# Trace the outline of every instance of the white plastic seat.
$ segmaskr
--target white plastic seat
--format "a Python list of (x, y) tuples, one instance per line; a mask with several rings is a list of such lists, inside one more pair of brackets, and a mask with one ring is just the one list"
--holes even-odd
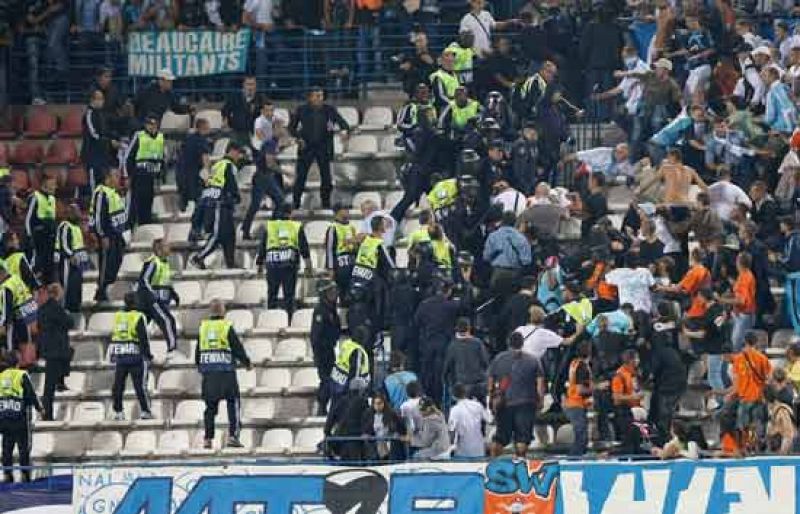
[(293, 435), (291, 430), (284, 428), (266, 430), (262, 436), (261, 446), (257, 450), (262, 453), (275, 454), (280, 454), (288, 452), (291, 450), (293, 443)]
[(309, 244), (314, 245), (320, 245), (324, 243), (326, 234), (330, 223), (326, 221), (311, 221), (306, 223), (304, 227), (306, 236)]
[(191, 232), (191, 225), (187, 223), (175, 223), (166, 225), (167, 231), (167, 236), (170, 242), (188, 242), (189, 233)]
[(379, 209), (383, 206), (382, 198), (380, 193), (376, 191), (363, 191), (356, 193), (353, 197), (352, 204), (354, 208), (359, 209), (365, 201), (372, 201), (377, 205)]
[(103, 403), (98, 401), (93, 401), (91, 402), (83, 402), (79, 403), (75, 406), (70, 424), (76, 426), (93, 426), (105, 421), (106, 413)]
[(223, 120), (221, 112), (217, 110), (213, 109), (205, 109), (197, 112), (195, 116), (195, 120), (200, 119), (204, 119), (208, 121), (211, 130), (218, 130), (222, 128), (223, 124)]
[(225, 318), (233, 323), (233, 327), (237, 334), (242, 334), (248, 332), (253, 329), (254, 323), (252, 311), (246, 310), (231, 310), (226, 313)]
[(73, 347), (74, 349), (73, 362), (77, 362), (98, 363), (103, 361), (105, 357), (103, 348), (100, 344), (93, 342), (88, 342), (77, 344)]
[(120, 456), (130, 458), (137, 457), (142, 458), (153, 454), (157, 447), (157, 433), (148, 429), (143, 431), (134, 431), (129, 433), (126, 438), (124, 447), (120, 452)]
[(102, 334), (111, 334), (113, 327), (113, 320), (115, 316), (114, 312), (96, 312), (88, 319), (87, 330), (91, 332), (96, 332)]
[(384, 106), (372, 106), (365, 110), (362, 123), (362, 129), (369, 130), (384, 130), (393, 125), (393, 114), (391, 108)]
[(202, 421), (206, 404), (200, 400), (183, 400), (178, 403), (175, 411), (174, 422), (184, 424), (193, 424)]
[(201, 302), (202, 298), (203, 298), (200, 283), (196, 281), (180, 281), (174, 283), (173, 287), (180, 298), (181, 305), (195, 305)]
[(324, 440), (324, 434), (322, 428), (301, 428), (297, 433), (294, 440), (293, 451), (295, 453), (303, 454), (316, 453), (318, 444)]
[(241, 369), (237, 369), (236, 372), (239, 388), (242, 393), (246, 393), (252, 391), (257, 386), (256, 372), (253, 370)]
[(155, 240), (164, 238), (165, 234), (164, 225), (156, 224), (150, 224), (138, 226), (133, 234), (133, 242), (146, 243), (151, 243)]
[(274, 330), (284, 329), (289, 326), (288, 319), (288, 315), (285, 310), (275, 309), (270, 309), (261, 312), (258, 317), (258, 328), (266, 328)]
[(86, 383), (86, 374), (83, 372), (78, 372), (74, 371), (64, 378), (65, 385), (68, 387), (69, 391), (60, 393), (57, 394), (62, 397), (67, 397), (79, 394), (83, 391)]
[(356, 128), (359, 124), (359, 118), (360, 118), (358, 110), (353, 107), (346, 106), (342, 107), (337, 108), (340, 115), (341, 115), (351, 128)]
[(378, 145), (377, 138), (373, 135), (360, 134), (351, 137), (346, 148), (348, 153), (364, 154), (374, 154), (378, 152)]
[(168, 110), (163, 114), (160, 125), (160, 129), (166, 132), (170, 131), (173, 132), (185, 132), (189, 131), (191, 122), (189, 114), (177, 114)]
[(86, 456), (92, 458), (107, 458), (116, 457), (123, 448), (123, 437), (119, 432), (113, 431), (98, 431), (93, 434), (87, 449)]
[(274, 350), (274, 359), (278, 361), (300, 361), (304, 360), (307, 354), (306, 342), (301, 339), (286, 339), (276, 343)]
[(250, 453), (255, 446), (255, 431), (252, 429), (242, 429), (239, 434), (239, 440), (245, 448), (240, 448), (222, 447), (222, 454), (245, 454)]
[[(97, 289), (97, 282), (84, 282), (82, 285), (82, 303), (91, 305), (95, 303), (94, 299)], [(77, 326), (76, 330), (80, 330)]]
[(199, 392), (201, 381), (199, 374), (195, 370), (189, 369), (167, 369), (160, 374), (158, 382), (158, 391), (162, 394), (178, 394), (195, 393)]
[(254, 364), (262, 364), (268, 361), (272, 358), (272, 344), (270, 340), (264, 339), (248, 339), (243, 342), (244, 349), (248, 356)]
[(240, 283), (236, 290), (234, 302), (238, 304), (254, 304), (261, 305), (265, 301), (267, 292), (266, 283), (264, 280), (245, 280)]
[(230, 280), (220, 280), (216, 281), (210, 281), (205, 284), (205, 293), (204, 297), (210, 300), (215, 298), (225, 302), (231, 302), (234, 300), (236, 288), (234, 282)]
[(190, 441), (189, 432), (184, 430), (172, 430), (161, 433), (158, 439), (158, 455), (181, 455), (189, 450), (191, 446)]
[(191, 309), (182, 311), (181, 315), (181, 319), (184, 331), (193, 334), (199, 333), (199, 327), (202, 321), (208, 317), (208, 309)]
[(53, 458), (67, 458), (74, 459), (83, 456), (89, 440), (89, 433), (82, 431), (65, 430), (58, 433), (57, 437), (54, 437), (52, 453)]
[[(97, 370), (88, 374), (88, 384), (86, 384), (84, 392), (95, 394), (101, 394), (110, 393), (114, 378), (114, 373), (110, 370)], [(127, 381), (126, 386), (131, 387), (131, 382)]]
[(243, 404), (243, 421), (247, 423), (261, 423), (273, 420), (275, 416), (275, 402), (269, 398), (248, 398)]
[(313, 318), (313, 309), (300, 309), (295, 311), (293, 315), (291, 324), (292, 328), (310, 330)]
[(152, 211), (156, 216), (160, 216), (162, 219), (171, 218), (175, 211), (173, 204), (165, 195), (158, 195), (154, 197), (152, 207)]
[(295, 371), (292, 378), (292, 389), (295, 390), (311, 391), (316, 390), (319, 386), (319, 376), (315, 368), (302, 368)]
[(54, 432), (34, 432), (31, 451), (31, 457), (35, 460), (45, 459), (51, 456), (54, 446)]
[(143, 267), (144, 259), (142, 253), (128, 253), (124, 255), (122, 263), (120, 268), (120, 272), (124, 274), (127, 273), (139, 273)]
[(396, 136), (385, 136), (380, 139), (379, 148), (380, 153), (396, 153), (401, 152), (404, 150), (397, 146), (397, 140)]
[(291, 382), (291, 376), (289, 370), (284, 368), (269, 368), (262, 371), (258, 378), (259, 389), (262, 389), (267, 392), (280, 392), (288, 388)]

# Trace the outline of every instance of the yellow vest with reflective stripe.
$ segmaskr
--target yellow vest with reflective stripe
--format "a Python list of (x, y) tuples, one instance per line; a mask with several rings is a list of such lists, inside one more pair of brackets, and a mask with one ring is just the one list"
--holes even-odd
[(473, 48), (464, 48), (456, 42), (453, 42), (446, 48), (453, 52), (455, 56), (453, 68), (455, 72), (471, 71), (473, 67), (473, 59), (475, 55)]
[(152, 262), (157, 266), (149, 284), (155, 288), (167, 288), (171, 286), (171, 268), (168, 262), (159, 258), (157, 255), (151, 255), (145, 262), (145, 264)]
[(204, 373), (215, 371), (233, 371), (235, 368), (233, 362), (233, 358), (230, 346), (229, 333), (232, 327), (232, 323), (225, 319), (207, 319), (202, 321), (200, 328), (199, 341), (199, 367), (201, 372)]
[(429, 203), (434, 211), (437, 211), (453, 205), (456, 201), (458, 197), (458, 187), (456, 179), (446, 179), (437, 183), (427, 195)]
[(361, 355), (361, 363), (360, 368), (357, 372), (356, 377), (363, 378), (368, 378), (370, 372), (368, 355), (365, 349), (351, 338), (342, 342), (337, 345), (337, 358), (333, 369), (331, 375), (333, 382), (340, 386), (346, 385), (350, 370), (350, 360), (353, 352), (359, 352)]
[(356, 265), (362, 267), (374, 270), (378, 266), (379, 252), (380, 246), (382, 245), (383, 239), (368, 235), (362, 242), (359, 248), (356, 260)]
[(24, 410), (24, 379), (27, 374), (25, 371), (15, 368), (8, 368), (0, 373), (0, 418), (18, 417), (22, 415)]
[(452, 261), (450, 248), (450, 244), (444, 238), (439, 240), (430, 240), (433, 251), (433, 257), (435, 262), (439, 268), (452, 269)]
[(230, 159), (224, 158), (216, 162), (212, 167), (212, 172), (207, 182), (208, 187), (211, 187), (223, 189), (225, 184), (226, 170), (228, 164), (233, 164)]
[(34, 195), (37, 201), (37, 217), (41, 220), (54, 220), (56, 212), (56, 200), (54, 195), (50, 195), (39, 191), (35, 191)]
[(417, 244), (429, 242), (431, 240), (430, 237), (427, 226), (418, 229), (412, 232), (409, 236), (408, 240), (409, 248)]
[(454, 98), (456, 89), (460, 84), (459, 80), (455, 74), (446, 71), (440, 68), (440, 69), (433, 73), (429, 76), (429, 80), (432, 84), (435, 79), (439, 79), (443, 86), (445, 94), (450, 99)]
[(139, 320), (143, 318), (143, 313), (134, 310), (129, 311), (120, 311), (115, 314), (111, 338), (112, 342), (134, 342), (138, 344), (138, 338), (137, 327)]
[(266, 246), (267, 250), (277, 250), (290, 248), (297, 250), (299, 247), (299, 235), (302, 224), (300, 222), (288, 220), (270, 220), (266, 222), (267, 230), (267, 237)]
[[(105, 185), (100, 185), (95, 189), (95, 193), (100, 192), (104, 193), (107, 199), (109, 206), (109, 217), (110, 215), (112, 225), (116, 228), (121, 228), (127, 220), (127, 216), (125, 210), (125, 204), (118, 192), (114, 189)], [(94, 218), (96, 205), (95, 204), (95, 195), (93, 195), (90, 206), (90, 215), (93, 220)]]
[(37, 311), (37, 306), (30, 291), (21, 278), (15, 275), (10, 275), (2, 284), (0, 287), (7, 289), (11, 292), (13, 300), (14, 315), (16, 319), (23, 320), (27, 323), (31, 322)]
[[(73, 246), (71, 250), (75, 252), (84, 250), (85, 246), (81, 228), (77, 225), (68, 221), (62, 221), (58, 228), (60, 229), (66, 225), (66, 230), (68, 230), (71, 236)], [(60, 238), (56, 237), (55, 248), (57, 252), (62, 250)]]
[(134, 160), (138, 162), (147, 161), (161, 161), (164, 157), (164, 134), (159, 132), (154, 138), (146, 131), (143, 130), (138, 132), (138, 149)]
[(10, 174), (10, 168), (6, 167), (0, 167), (0, 178), (11, 175)]
[(25, 256), (24, 252), (18, 251), (8, 256), (5, 261), (6, 268), (10, 274), (21, 278), (21, 264), (22, 260)]
[(331, 226), (334, 228), (337, 240), (336, 250), (336, 255), (352, 254), (355, 252), (354, 241), (357, 234), (355, 227), (349, 224), (342, 224), (334, 221)]
[(580, 300), (571, 302), (563, 306), (562, 309), (577, 323), (584, 325), (588, 325), (592, 320), (592, 304), (590, 300), (586, 298)]
[(478, 116), (480, 105), (476, 100), (469, 100), (466, 106), (461, 107), (454, 101), (450, 103), (451, 113), (451, 126), (456, 129), (461, 129), (465, 128), (470, 120)]
[[(411, 123), (413, 126), (417, 126), (418, 122), (419, 110), (423, 105), (419, 103), (415, 102), (410, 105)], [(432, 110), (433, 113), (432, 118), (434, 121), (436, 118), (436, 111), (434, 106), (430, 103), (424, 105), (426, 107)]]

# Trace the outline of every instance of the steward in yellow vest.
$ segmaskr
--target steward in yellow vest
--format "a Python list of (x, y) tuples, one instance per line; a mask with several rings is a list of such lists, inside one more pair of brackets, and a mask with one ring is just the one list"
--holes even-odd
[(148, 224), (152, 222), (152, 207), (156, 180), (162, 176), (164, 166), (165, 146), (165, 137), (159, 130), (159, 119), (151, 114), (145, 118), (144, 130), (136, 132), (127, 150), (125, 161), (127, 174), (131, 181), (131, 193), (135, 201), (131, 203), (131, 221), (134, 225), (139, 224)]
[[(2, 439), (2, 462), (4, 466), (4, 476), (5, 482), (10, 483), (14, 481), (14, 477), (10, 467), (13, 461), (13, 455), (15, 447), (19, 455), (19, 465), (23, 468), (28, 468), (31, 463), (30, 459), (32, 440), (32, 431), (30, 411), (31, 406), (38, 411), (43, 412), (42, 408), (29, 375), (24, 370), (18, 369), (15, 365), (15, 360), (10, 353), (3, 351), (0, 355), (0, 435)], [(30, 482), (30, 469), (22, 469), (21, 473), (23, 482)]]
[(168, 261), (171, 251), (169, 243), (161, 238), (153, 241), (153, 254), (144, 263), (137, 285), (138, 299), (141, 311), (146, 315), (148, 320), (154, 320), (159, 327), (162, 334), (166, 338), (168, 351), (173, 351), (177, 346), (177, 328), (176, 321), (169, 308), (170, 303), (173, 299), (177, 307), (181, 300), (172, 285), (172, 270)]
[(459, 86), (456, 91), (455, 100), (451, 101), (442, 113), (440, 120), (440, 127), (447, 136), (453, 139), (459, 138), (466, 130), (472, 121), (473, 124), (480, 116), (482, 108), (479, 102), (468, 97), (466, 88)]
[(149, 364), (153, 357), (150, 351), (146, 317), (136, 309), (137, 297), (133, 291), (126, 293), (124, 300), (125, 309), (116, 313), (113, 321), (112, 330), (108, 352), (109, 360), (115, 364), (115, 376), (112, 388), (112, 406), (114, 413), (114, 420), (121, 421), (125, 419), (123, 409), (123, 395), (127, 378), (130, 375), (140, 408), (140, 419), (152, 419), (149, 397), (146, 390), (149, 376)]
[(358, 380), (363, 384), (368, 384), (371, 377), (371, 357), (365, 347), (370, 332), (362, 326), (355, 329), (351, 338), (338, 343), (335, 352), (335, 360), (331, 375), (332, 394), (340, 395), (347, 391), (354, 380)]
[(476, 54), (474, 47), (474, 36), (471, 31), (467, 30), (459, 32), (458, 41), (452, 43), (446, 48), (454, 52), (454, 65), (453, 69), (458, 76), (460, 84), (470, 86), (473, 82), (473, 64)]
[(82, 299), (83, 274), (89, 263), (89, 259), (86, 249), (82, 230), (80, 224), (80, 211), (76, 206), (72, 206), (67, 218), (60, 223), (56, 232), (55, 257), (58, 264), (58, 273), (59, 281), (64, 291), (64, 307), (68, 312), (76, 313), (80, 311)]
[(353, 268), (359, 244), (357, 240), (357, 231), (355, 226), (350, 223), (349, 210), (346, 206), (340, 204), (334, 206), (334, 220), (327, 229), (325, 240), (325, 268), (333, 271), (336, 284), (342, 300), (348, 291)]
[(452, 48), (445, 48), (442, 53), (440, 59), (440, 68), (429, 76), (429, 81), (433, 95), (433, 102), (437, 112), (442, 112), (447, 105), (455, 98), (456, 89), (460, 84), (458, 76), (454, 69), (456, 55)]
[(55, 178), (46, 178), (40, 189), (31, 194), (25, 219), (25, 232), (28, 239), (28, 246), (33, 249), (30, 263), (35, 273), (42, 277), (43, 283), (50, 283), (54, 278), (53, 273), (54, 269), (53, 264), (54, 244), (56, 228), (56, 200), (54, 195), (56, 187)]

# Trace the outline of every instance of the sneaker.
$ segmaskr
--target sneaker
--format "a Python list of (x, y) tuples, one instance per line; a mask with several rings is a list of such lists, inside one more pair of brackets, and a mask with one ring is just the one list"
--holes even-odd
[(244, 448), (244, 445), (240, 442), (238, 438), (233, 437), (228, 440), (227, 445), (228, 447), (233, 448)]
[(189, 259), (191, 263), (199, 269), (204, 270), (206, 269), (206, 266), (204, 262), (196, 255)]
[(204, 440), (203, 448), (206, 449), (213, 449), (213, 441), (209, 439), (205, 439), (207, 440)]
[(113, 420), (116, 421), (125, 421), (125, 416), (123, 412), (116, 412), (115, 414), (114, 412)]
[(707, 411), (715, 411), (721, 407), (719, 403), (716, 398), (712, 397), (707, 400), (707, 404), (706, 405)]
[(150, 412), (142, 412), (140, 416), (140, 419), (143, 420), (150, 420), (154, 419), (154, 417), (152, 413)]

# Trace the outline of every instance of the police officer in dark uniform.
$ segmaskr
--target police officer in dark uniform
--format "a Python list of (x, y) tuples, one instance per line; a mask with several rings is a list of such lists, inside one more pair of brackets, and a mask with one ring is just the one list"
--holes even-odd
[(129, 144), (124, 158), (127, 175), (131, 180), (130, 195), (136, 201), (131, 201), (131, 223), (135, 225), (152, 223), (152, 207), (155, 191), (156, 179), (160, 177), (164, 168), (165, 146), (164, 134), (159, 131), (159, 119), (150, 114), (145, 121), (144, 130), (137, 131)]
[(31, 406), (41, 413), (43, 410), (35, 391), (33, 384), (27, 373), (23, 370), (16, 368), (15, 360), (11, 354), (3, 351), (0, 355), (0, 433), (2, 437), (2, 461), (4, 481), (9, 483), (14, 481), (12, 468), (14, 447), (18, 450), (22, 481), (30, 482), (30, 459), (32, 439), (32, 423)]
[(331, 270), (343, 304), (346, 304), (346, 294), (349, 289), (353, 267), (355, 262), (355, 255), (358, 244), (356, 240), (357, 236), (356, 228), (350, 223), (349, 210), (344, 204), (335, 204), (334, 209), (334, 220), (328, 228), (325, 237), (325, 269)]
[(125, 419), (123, 408), (123, 396), (127, 375), (131, 376), (135, 392), (140, 405), (140, 419), (152, 419), (149, 399), (146, 390), (150, 363), (153, 358), (150, 350), (146, 319), (143, 313), (137, 310), (137, 298), (135, 292), (127, 292), (124, 299), (125, 309), (116, 313), (114, 319), (108, 353), (111, 362), (115, 364), (115, 376), (112, 389), (114, 420), (121, 421)]
[(278, 308), (278, 292), (283, 290), (283, 308), (287, 311), (290, 320), (295, 307), (294, 303), (298, 271), (301, 257), (305, 262), (305, 272), (308, 277), (313, 273), (313, 266), (310, 259), (310, 251), (302, 223), (290, 219), (291, 213), (291, 207), (285, 204), (276, 208), (273, 213), (273, 219), (266, 222), (261, 236), (256, 262), (260, 274), (265, 265), (267, 272), (267, 301), (269, 310)]
[(527, 196), (533, 195), (537, 183), (545, 178), (540, 157), (537, 126), (534, 121), (528, 119), (522, 130), (522, 135), (513, 143), (511, 172), (510, 176), (513, 187)]
[(54, 195), (56, 187), (56, 181), (53, 176), (45, 179), (40, 189), (36, 191), (31, 195), (25, 220), (25, 231), (29, 248), (31, 249), (30, 262), (37, 276), (41, 276), (44, 283), (50, 283), (53, 269), (53, 260), (56, 225), (56, 199)]
[(76, 206), (71, 206), (68, 216), (59, 225), (57, 230), (55, 247), (56, 253), (55, 257), (58, 263), (59, 280), (64, 292), (64, 308), (71, 313), (76, 313), (80, 312), (82, 301), (83, 274), (89, 262), (80, 225), (80, 209)]
[(119, 172), (115, 170), (110, 170), (105, 177), (104, 183), (95, 189), (90, 206), (90, 225), (99, 239), (99, 260), (98, 286), (94, 301), (108, 301), (107, 287), (116, 281), (126, 245), (123, 235), (128, 226), (126, 204), (122, 197), (117, 191), (119, 184)]
[(230, 321), (224, 319), (225, 307), (219, 299), (213, 299), (210, 305), (210, 317), (201, 322), (196, 355), (196, 364), (202, 376), (202, 397), (206, 405), (204, 416), (205, 435), (204, 440), (204, 448), (211, 449), (213, 445), (215, 422), (219, 401), (225, 400), (228, 408), (229, 433), (228, 446), (239, 448), (244, 447), (239, 440), (240, 426), (240, 392), (236, 374), (236, 363), (242, 363), (250, 370), (251, 363)]
[(175, 319), (169, 309), (170, 302), (174, 300), (177, 307), (181, 300), (172, 285), (172, 271), (168, 259), (171, 250), (168, 242), (160, 238), (153, 241), (153, 254), (145, 261), (137, 283), (138, 300), (141, 311), (146, 315), (148, 320), (155, 320), (167, 342), (168, 352), (174, 351), (177, 346), (177, 329)]
[(82, 132), (81, 161), (85, 164), (89, 182), (87, 192), (93, 191), (96, 186), (102, 183), (104, 176), (112, 161), (112, 148), (118, 147), (119, 143), (111, 138), (110, 125), (107, 115), (108, 111), (106, 103), (105, 93), (100, 89), (94, 89), (90, 94), (88, 106), (82, 120)]
[(440, 137), (436, 130), (436, 116), (435, 109), (430, 105), (424, 104), (417, 107), (413, 112), (414, 116), (414, 128), (409, 130), (404, 137), (406, 150), (409, 154), (409, 161), (402, 166), (400, 173), (400, 178), (404, 191), (404, 195), (396, 205), (392, 208), (391, 215), (398, 223), (402, 222), (409, 207), (420, 199), (421, 195), (430, 188), (432, 170), (437, 160), (437, 152), (440, 146)]
[(213, 165), (210, 176), (206, 179), (206, 185), (201, 195), (200, 203), (192, 218), (192, 232), (199, 232), (204, 222), (209, 218), (211, 230), (211, 235), (199, 253), (191, 258), (191, 263), (201, 269), (205, 269), (205, 260), (218, 246), (222, 247), (227, 268), (234, 268), (234, 255), (236, 238), (233, 215), (234, 208), (241, 200), (236, 180), (237, 166), (242, 156), (242, 148), (236, 142), (229, 142), (225, 157)]
[(338, 294), (336, 282), (324, 279), (317, 284), (317, 290), (320, 300), (314, 309), (311, 328), (310, 337), (314, 361), (319, 376), (320, 384), (317, 396), (318, 404), (317, 415), (322, 416), (327, 415), (327, 406), (331, 396), (330, 378), (335, 359), (335, 348), (341, 334), (341, 322), (337, 310), (337, 298)]

